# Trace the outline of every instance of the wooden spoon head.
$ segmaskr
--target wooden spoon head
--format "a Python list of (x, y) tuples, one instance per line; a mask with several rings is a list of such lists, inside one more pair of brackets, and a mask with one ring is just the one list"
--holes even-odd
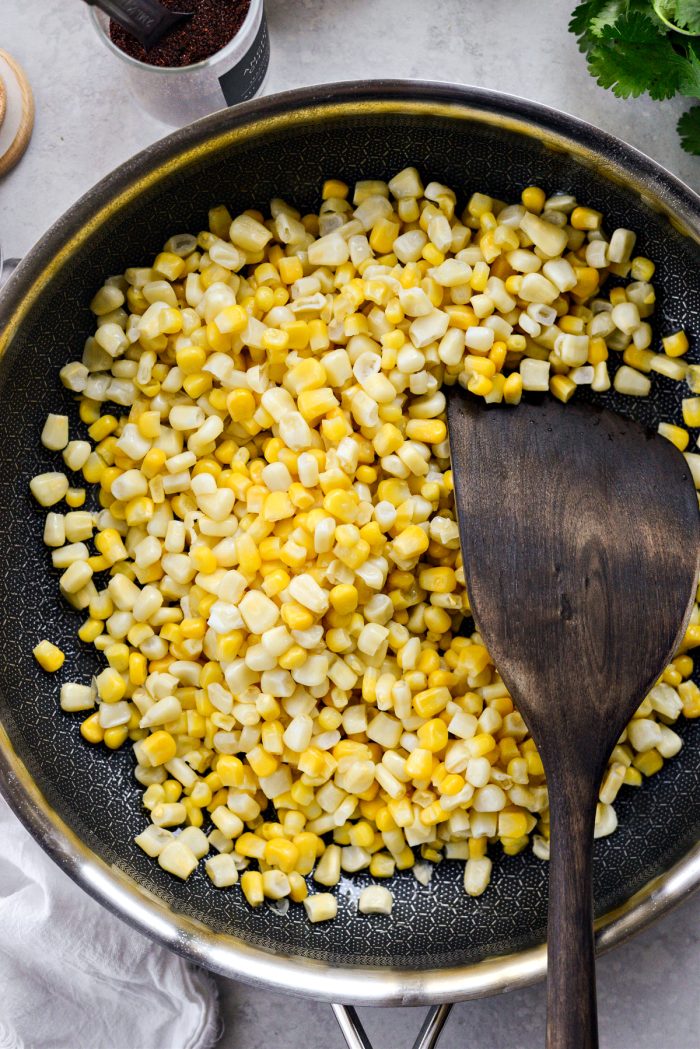
[(456, 502), (467, 587), (476, 625), (542, 753), (548, 772), (564, 760), (599, 777), (611, 750), (628, 720), (675, 652), (688, 622), (697, 583), (700, 551), (700, 516), (692, 478), (684, 458), (670, 442), (611, 412), (586, 404), (564, 405), (550, 397), (513, 408), (485, 406), (455, 386), (448, 397), (448, 419)]

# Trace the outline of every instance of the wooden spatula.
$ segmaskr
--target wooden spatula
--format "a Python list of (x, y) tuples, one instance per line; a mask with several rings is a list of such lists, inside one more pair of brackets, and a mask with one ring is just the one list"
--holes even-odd
[(550, 397), (537, 404), (523, 403), (516, 408), (489, 407), (454, 386), (448, 398), (448, 420), (457, 510), (468, 592), (477, 627), (538, 747), (546, 771), (551, 819), (549, 881), (547, 1046), (551, 1049), (594, 1049), (598, 1045), (592, 919), (591, 867), (594, 821), (599, 785), (611, 750), (642, 699), (673, 656), (687, 624), (697, 583), (700, 549), (700, 515), (691, 475), (682, 455), (668, 441), (615, 414), (587, 405), (564, 405)]

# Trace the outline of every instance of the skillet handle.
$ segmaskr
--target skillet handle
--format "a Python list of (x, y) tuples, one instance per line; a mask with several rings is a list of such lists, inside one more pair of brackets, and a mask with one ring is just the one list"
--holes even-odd
[[(373, 1049), (355, 1008), (333, 1003), (332, 1008), (346, 1043), (349, 1049)], [(452, 1007), (451, 1003), (431, 1007), (427, 1014), (416, 1040), (413, 1045), (413, 1049), (435, 1049), (442, 1030)]]

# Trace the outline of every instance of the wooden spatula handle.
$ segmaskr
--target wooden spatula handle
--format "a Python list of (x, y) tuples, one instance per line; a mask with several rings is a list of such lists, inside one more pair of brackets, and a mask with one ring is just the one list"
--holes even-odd
[(586, 799), (578, 789), (574, 796), (564, 791), (550, 792), (550, 848), (549, 881), (547, 1012), (547, 1049), (598, 1049), (598, 1039), (593, 929), (592, 868), (592, 848), (595, 811), (596, 787), (592, 786)]

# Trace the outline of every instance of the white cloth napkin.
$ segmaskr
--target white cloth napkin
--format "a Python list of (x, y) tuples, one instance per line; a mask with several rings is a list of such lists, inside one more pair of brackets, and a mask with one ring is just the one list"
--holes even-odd
[(212, 977), (147, 939), (108, 912), (71, 881), (35, 843), (0, 796), (0, 1049), (212, 1049), (220, 1034), (216, 988)]

